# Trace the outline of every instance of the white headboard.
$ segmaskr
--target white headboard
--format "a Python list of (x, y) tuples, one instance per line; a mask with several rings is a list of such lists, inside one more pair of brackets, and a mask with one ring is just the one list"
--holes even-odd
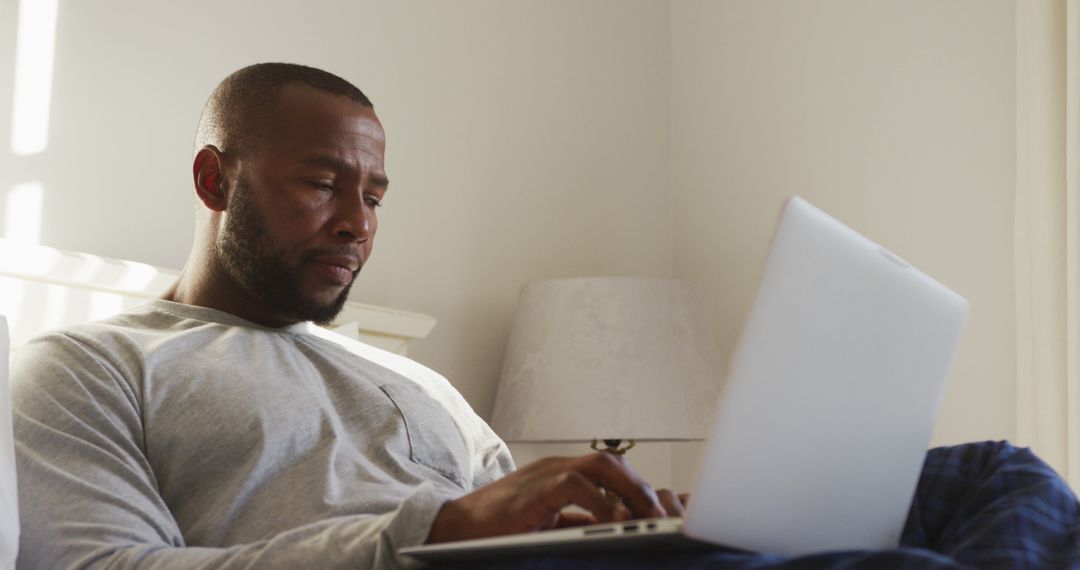
[[(104, 258), (89, 254), (72, 252), (0, 239), (0, 314), (7, 317), (11, 335), (11, 354), (31, 338), (42, 332), (68, 324), (103, 318), (157, 297), (171, 285), (177, 276), (178, 272), (141, 263)], [(427, 337), (436, 321), (427, 315), (352, 302), (348, 302), (331, 329), (380, 348), (404, 355), (411, 340)]]

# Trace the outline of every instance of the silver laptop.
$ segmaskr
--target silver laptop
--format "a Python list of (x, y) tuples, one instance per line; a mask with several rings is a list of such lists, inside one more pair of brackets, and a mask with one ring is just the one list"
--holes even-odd
[(928, 446), (946, 381), (968, 313), (968, 301), (797, 196), (784, 205), (760, 286), (733, 356), (685, 518), (633, 521), (404, 548), (401, 553), (427, 560), (488, 558), (500, 555), (632, 547), (664, 544), (717, 545), (758, 552), (793, 556), (833, 550), (893, 548), (898, 545)]

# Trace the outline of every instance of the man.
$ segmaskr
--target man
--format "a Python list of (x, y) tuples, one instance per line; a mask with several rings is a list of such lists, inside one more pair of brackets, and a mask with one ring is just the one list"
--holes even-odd
[[(197, 210), (194, 246), (180, 277), (161, 299), (113, 318), (44, 335), (21, 349), (12, 375), (22, 530), (19, 568), (394, 568), (413, 564), (395, 553), (402, 546), (548, 528), (565, 524), (682, 514), (682, 501), (668, 491), (655, 492), (621, 460), (606, 454), (544, 460), (515, 471), (507, 449), (444, 378), (416, 363), (342, 338), (309, 324), (333, 319), (373, 247), (379, 205), (390, 186), (384, 168), (384, 132), (369, 100), (351, 84), (326, 72), (292, 64), (259, 64), (231, 74), (211, 95), (199, 125), (192, 171)], [(931, 452), (905, 536), (905, 545), (935, 548), (961, 561), (1039, 560), (1080, 565), (1080, 510), (1067, 487), (1030, 455), (1003, 444)], [(611, 567), (764, 567), (784, 560), (720, 550), (702, 554), (607, 555), (538, 561), (542, 564)], [(905, 563), (915, 567), (955, 567), (950, 559), (918, 549), (816, 560), (868, 567)], [(1037, 533), (1014, 521), (1037, 520), (1042, 525)], [(584, 508), (589, 514), (562, 514), (570, 503)], [(601, 486), (622, 497), (618, 504), (606, 500)]]
[[(376, 212), (390, 185), (384, 170), (384, 132), (369, 100), (351, 84), (326, 72), (296, 65), (262, 64), (241, 69), (222, 82), (209, 99), (199, 125), (192, 173), (197, 209), (194, 249), (178, 280), (158, 301), (112, 319), (43, 336), (22, 349), (13, 375), (23, 532), (19, 567), (56, 569), (88, 565), (166, 568), (237, 567), (391, 568), (409, 562), (394, 555), (400, 546), (545, 528), (561, 524), (681, 513), (681, 504), (670, 492), (655, 493), (625, 463), (609, 455), (547, 460), (515, 471), (508, 449), (443, 378), (415, 363), (340, 338), (307, 324), (329, 322), (341, 310), (353, 281), (370, 254), (378, 225)], [(574, 502), (592, 515), (560, 516), (561, 508)], [(599, 491), (600, 483), (622, 496), (623, 504), (612, 504)]]

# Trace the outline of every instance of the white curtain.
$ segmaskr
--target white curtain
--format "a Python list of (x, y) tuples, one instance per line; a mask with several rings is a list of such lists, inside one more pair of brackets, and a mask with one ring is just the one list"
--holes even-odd
[(1017, 0), (1017, 185), (1015, 227), (1015, 248), (1018, 360), (1018, 441), (1031, 447), (1070, 481), (1074, 489), (1080, 489), (1080, 0)]

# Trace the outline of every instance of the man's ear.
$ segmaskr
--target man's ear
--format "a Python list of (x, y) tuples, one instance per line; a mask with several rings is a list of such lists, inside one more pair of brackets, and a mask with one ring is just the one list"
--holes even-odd
[(194, 187), (197, 197), (207, 208), (213, 211), (224, 211), (227, 205), (228, 185), (224, 171), (224, 159), (220, 150), (212, 145), (205, 145), (195, 156), (192, 167)]

